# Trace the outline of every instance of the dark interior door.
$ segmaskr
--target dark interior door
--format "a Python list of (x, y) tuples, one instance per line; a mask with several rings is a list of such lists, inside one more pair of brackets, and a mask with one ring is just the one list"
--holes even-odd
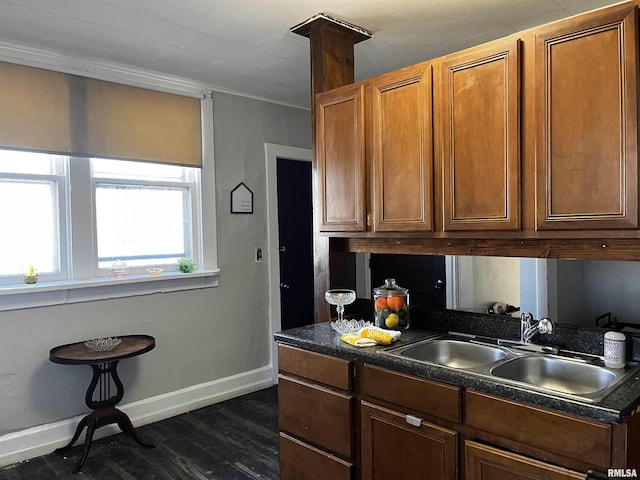
[(311, 162), (277, 158), (277, 183), (280, 277), (281, 325), (282, 330), (310, 324), (314, 322), (314, 287), (313, 264), (312, 204), (311, 181)]
[(445, 256), (419, 255), (383, 254), (371, 254), (370, 261), (372, 288), (383, 286), (385, 278), (394, 278), (399, 286), (409, 289), (410, 301), (412, 305), (425, 305), (444, 309), (446, 304), (445, 277)]

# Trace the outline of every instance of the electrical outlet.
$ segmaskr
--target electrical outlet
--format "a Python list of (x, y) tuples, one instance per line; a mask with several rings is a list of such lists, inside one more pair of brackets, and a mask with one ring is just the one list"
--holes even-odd
[(255, 262), (262, 262), (263, 260), (263, 251), (261, 247), (258, 247), (256, 250), (255, 258)]

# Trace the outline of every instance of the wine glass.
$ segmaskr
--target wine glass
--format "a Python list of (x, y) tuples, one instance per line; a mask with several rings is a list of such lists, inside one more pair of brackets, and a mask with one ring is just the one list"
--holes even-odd
[(332, 289), (325, 292), (325, 300), (330, 304), (336, 306), (338, 317), (338, 321), (341, 322), (343, 321), (344, 306), (350, 304), (354, 302), (356, 298), (356, 292), (352, 290), (346, 289)]

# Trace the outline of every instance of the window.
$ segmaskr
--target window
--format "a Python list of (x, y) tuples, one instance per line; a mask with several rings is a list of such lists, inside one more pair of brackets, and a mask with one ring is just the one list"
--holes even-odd
[[(164, 292), (213, 287), (218, 285), (215, 176), (213, 160), (213, 109), (211, 93), (208, 86), (121, 67), (112, 68), (48, 52), (46, 65), (41, 64), (41, 53), (25, 53), (25, 65), (0, 61), (1, 98), (6, 98), (0, 116), (0, 311)], [(180, 274), (173, 265), (182, 256), (194, 258), (198, 270), (188, 275)], [(126, 275), (115, 276), (111, 266), (121, 260), (129, 266)], [(32, 267), (38, 272), (37, 284), (26, 284), (23, 275)], [(160, 276), (151, 276), (146, 270), (155, 266), (164, 270)], [(33, 102), (33, 92), (41, 92), (38, 103)], [(75, 74), (58, 72), (71, 69)]]
[(31, 266), (39, 273), (39, 283), (96, 279), (111, 276), (114, 262), (126, 262), (129, 275), (146, 274), (146, 267), (160, 267), (171, 272), (180, 257), (192, 257), (202, 266), (202, 227), (200, 223), (200, 169), (161, 164), (100, 159), (91, 159), (5, 150), (0, 150), (0, 221), (3, 226), (0, 238), (0, 286), (23, 285), (23, 275)]
[(65, 218), (67, 181), (64, 158), (58, 156), (11, 151), (0, 150), (0, 223), (2, 230), (0, 237), (0, 285), (21, 282), (23, 274), (32, 266), (36, 265), (45, 280), (62, 279), (66, 257), (65, 253), (67, 245), (65, 236), (66, 222)]
[(140, 267), (165, 267), (176, 262), (180, 257), (194, 257), (197, 250), (198, 231), (196, 207), (198, 203), (199, 169), (182, 167), (110, 160), (92, 159), (92, 177), (95, 199), (97, 251), (98, 267), (107, 270), (115, 261), (123, 261), (134, 270)]

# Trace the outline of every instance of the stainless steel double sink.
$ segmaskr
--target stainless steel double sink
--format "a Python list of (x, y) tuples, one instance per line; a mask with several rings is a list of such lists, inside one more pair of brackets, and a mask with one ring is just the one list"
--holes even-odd
[(415, 361), (440, 366), (490, 378), (494, 381), (588, 402), (598, 402), (634, 373), (640, 375), (640, 365), (630, 364), (624, 369), (605, 368), (602, 357), (574, 352), (566, 352), (553, 348), (530, 344), (522, 344), (512, 341), (451, 333), (433, 337), (400, 347), (378, 351), (383, 354), (398, 356)]

